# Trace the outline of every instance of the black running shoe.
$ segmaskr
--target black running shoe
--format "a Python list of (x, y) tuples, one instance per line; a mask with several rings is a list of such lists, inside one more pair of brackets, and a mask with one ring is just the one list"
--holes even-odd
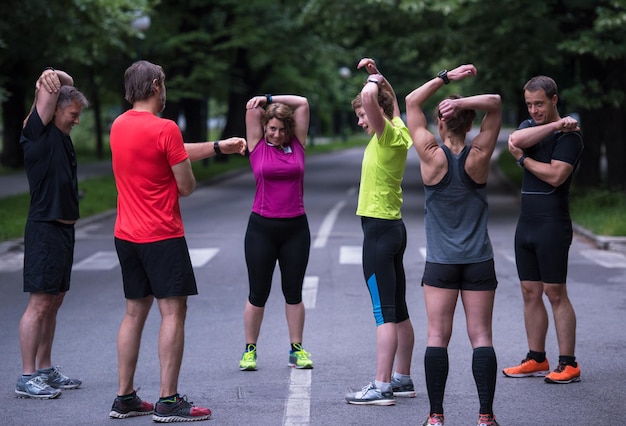
[(116, 397), (112, 406), (109, 416), (112, 418), (120, 418), (118, 419), (152, 414), (154, 410), (154, 404), (141, 400), (137, 395), (135, 390), (130, 396), (122, 397)]

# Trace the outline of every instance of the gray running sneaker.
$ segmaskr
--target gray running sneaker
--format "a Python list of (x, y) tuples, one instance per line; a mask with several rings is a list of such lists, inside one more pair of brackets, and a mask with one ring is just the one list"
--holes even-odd
[(391, 384), (394, 397), (401, 397), (414, 398), (416, 395), (412, 379), (409, 379), (408, 382), (403, 383), (399, 380), (392, 377), (391, 380)]
[(54, 388), (48, 385), (44, 376), (38, 375), (34, 376), (20, 376), (15, 387), (15, 393), (17, 397), (22, 398), (52, 399), (61, 395), (62, 391)]
[(54, 388), (59, 389), (69, 390), (76, 389), (82, 384), (82, 381), (78, 379), (73, 379), (66, 376), (60, 371), (59, 367), (51, 367), (50, 369), (42, 370), (38, 370), (39, 374), (47, 378), (48, 385)]
[(361, 391), (347, 394), (345, 398), (348, 403), (359, 405), (379, 405), (384, 406), (395, 405), (395, 400), (391, 391), (383, 392), (380, 389), (376, 388), (374, 383), (370, 383), (361, 389)]

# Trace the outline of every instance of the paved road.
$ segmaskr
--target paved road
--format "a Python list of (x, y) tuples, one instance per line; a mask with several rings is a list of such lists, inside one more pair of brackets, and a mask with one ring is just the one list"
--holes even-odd
[[(238, 372), (237, 364), (244, 345), (242, 313), (247, 290), (243, 237), (253, 194), (253, 179), (249, 172), (199, 189), (181, 203), (200, 294), (190, 299), (180, 391), (199, 404), (213, 408), (212, 425), (309, 425), (421, 424), (428, 410), (422, 363), (426, 332), (420, 279), (424, 264), (423, 196), (415, 151), (411, 151), (405, 182), (404, 216), (410, 238), (405, 261), (409, 286), (408, 301), (416, 333), (413, 373), (418, 392), (417, 398), (399, 400), (394, 407), (361, 407), (344, 404), (343, 397), (347, 387), (360, 387), (373, 379), (375, 362), (375, 334), (370, 302), (362, 277), (359, 255), (362, 237), (358, 219), (354, 215), (362, 149), (312, 157), (308, 160), (305, 201), (314, 240), (304, 293), (307, 312), (304, 347), (312, 353), (316, 368), (305, 372), (286, 368), (288, 343), (280, 286), (275, 284), (268, 304), (259, 342), (259, 371)], [(119, 270), (112, 241), (113, 216), (109, 214), (82, 223), (78, 229), (72, 288), (59, 315), (53, 360), (67, 372), (85, 380), (82, 389), (64, 392), (58, 400), (37, 401), (14, 398), (13, 388), (21, 367), (16, 328), (28, 297), (21, 292), (21, 253), (19, 245), (0, 254), (0, 319), (5, 326), (0, 331), (3, 356), (0, 360), (2, 424), (107, 425), (117, 422), (136, 425), (152, 423), (148, 417), (112, 421), (107, 415), (117, 387), (115, 341), (124, 306)], [(599, 250), (582, 238), (575, 238), (571, 252), (569, 289), (578, 314), (578, 356), (582, 369), (582, 382), (569, 385), (547, 385), (540, 379), (498, 379), (495, 410), (502, 425), (552, 424), (557, 425), (625, 425), (626, 370), (621, 367), (626, 344), (623, 322), (625, 306), (626, 258), (622, 253)], [(500, 368), (519, 362), (526, 352), (521, 298), (513, 260), (512, 240), (519, 205), (516, 194), (492, 173), (489, 184), (490, 225), (499, 282), (494, 313), (494, 340)], [(451, 364), (445, 402), (447, 426), (476, 424), (477, 399), (471, 371), (471, 350), (466, 335), (462, 307), (458, 306), (453, 338), (449, 349)], [(160, 315), (152, 311), (144, 333), (136, 383), (144, 399), (156, 400), (159, 382), (156, 343)], [(548, 358), (554, 363), (558, 355), (553, 327), (549, 328)]]

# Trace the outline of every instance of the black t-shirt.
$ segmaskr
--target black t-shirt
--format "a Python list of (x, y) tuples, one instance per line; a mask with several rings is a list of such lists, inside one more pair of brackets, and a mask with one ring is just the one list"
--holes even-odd
[[(569, 204), (569, 190), (573, 174), (573, 172), (561, 186), (555, 187), (537, 177), (525, 168), (523, 175), (521, 212), (520, 220), (526, 221), (565, 220), (570, 221)], [(575, 169), (578, 165), (583, 148), (583, 141), (581, 132), (559, 132), (554, 133), (531, 147), (525, 149), (524, 154), (528, 157), (540, 162), (549, 163), (554, 159), (572, 164)], [(521, 123), (518, 129), (536, 126), (536, 122), (530, 119)]]
[(77, 169), (76, 156), (71, 138), (55, 126), (52, 122), (45, 127), (35, 107), (28, 119), (21, 136), (20, 141), (24, 154), (25, 167), (29, 183), (31, 198), (28, 219), (38, 221), (51, 221), (59, 219), (68, 220), (75, 220), (79, 219)]

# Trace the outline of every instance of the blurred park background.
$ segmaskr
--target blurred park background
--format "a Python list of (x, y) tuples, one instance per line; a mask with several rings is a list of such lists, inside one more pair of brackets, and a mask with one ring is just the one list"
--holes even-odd
[(367, 77), (355, 67), (361, 57), (372, 57), (393, 85), (403, 111), (405, 95), (440, 71), (465, 63), (476, 64), (478, 77), (444, 87), (447, 92), (469, 95), (481, 92), (501, 93), (504, 105), (504, 126), (514, 127), (527, 116), (521, 88), (532, 75), (543, 74), (553, 77), (559, 86), (559, 110), (561, 115), (576, 114), (584, 131), (585, 151), (575, 178), (574, 194), (591, 208), (591, 223), (599, 208), (620, 211), (610, 227), (595, 232), (626, 236), (626, 222), (622, 213), (626, 203), (626, 102), (626, 2), (618, 0), (150, 0), (4, 0), (0, 28), (0, 174), (24, 170), (19, 138), (23, 120), (32, 104), (35, 81), (46, 66), (66, 70), (91, 103), (71, 135), (81, 158), (109, 159), (108, 130), (114, 118), (129, 106), (123, 99), (123, 71), (134, 61), (141, 58), (162, 65), (166, 74), (167, 104), (163, 116), (178, 121), (186, 142), (192, 142), (245, 135), (245, 103), (251, 96), (268, 93), (296, 93), (308, 97), (311, 107), (310, 143), (331, 139), (341, 142), (361, 133), (349, 104)]

